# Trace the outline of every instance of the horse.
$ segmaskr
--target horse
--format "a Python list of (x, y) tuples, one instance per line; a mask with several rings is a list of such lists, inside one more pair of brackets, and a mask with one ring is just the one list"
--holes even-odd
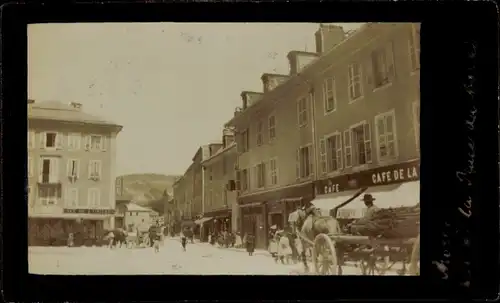
[(318, 209), (315, 208), (307, 212), (303, 209), (298, 209), (297, 212), (298, 215), (296, 225), (297, 232), (303, 248), (300, 254), (303, 262), (305, 272), (309, 273), (309, 267), (307, 263), (306, 252), (307, 249), (313, 246), (314, 241), (317, 235), (322, 233), (327, 234), (341, 234), (341, 228), (338, 221), (334, 217), (321, 215)]

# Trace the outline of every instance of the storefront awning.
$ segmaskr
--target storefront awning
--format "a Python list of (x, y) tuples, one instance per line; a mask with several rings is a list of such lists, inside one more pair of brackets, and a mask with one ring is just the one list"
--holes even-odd
[[(319, 196), (311, 202), (315, 207), (319, 209), (323, 215), (330, 215), (330, 210), (341, 204), (345, 202), (355, 195), (360, 190), (350, 190), (341, 192), (328, 194)], [(346, 207), (350, 206), (349, 203)], [(342, 209), (342, 208), (338, 210), (340, 211)], [(351, 202), (354, 203), (354, 201)]]
[(249, 207), (253, 207), (262, 206), (264, 202), (256, 202), (252, 203), (244, 204), (240, 205), (241, 208)]
[[(374, 205), (380, 208), (413, 207), (417, 205), (420, 201), (420, 181), (411, 181), (413, 182), (408, 182), (390, 185), (377, 186), (368, 188), (363, 194), (370, 194), (375, 198)], [(350, 217), (359, 218), (363, 216), (366, 210), (366, 206), (362, 200), (362, 195), (338, 211), (338, 217)]]
[(29, 214), (29, 218), (34, 218), (55, 219), (74, 219), (93, 220), (103, 220), (107, 218), (112, 217), (113, 215), (91, 214), (85, 214), (65, 213), (61, 213), (57, 214)]
[(201, 225), (206, 222), (212, 219), (212, 217), (206, 217), (193, 221), (196, 223), (194, 224)]

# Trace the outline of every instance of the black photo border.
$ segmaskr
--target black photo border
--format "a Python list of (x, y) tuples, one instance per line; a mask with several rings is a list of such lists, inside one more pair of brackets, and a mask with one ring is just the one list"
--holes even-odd
[[(498, 9), (493, 2), (383, 2), (361, 1), (341, 2), (327, 1), (253, 3), (196, 3), (187, 1), (182, 3), (80, 4), (41, 5), (11, 4), (2, 6), (1, 32), (2, 36), (1, 69), (1, 160), (2, 293), (7, 301), (157, 301), (211, 299), (249, 300), (254, 299), (323, 300), (346, 299), (403, 299), (456, 298), (495, 299), (498, 294), (499, 243), (498, 88)], [(29, 275), (27, 263), (26, 170), (26, 147), (27, 53), (26, 24), (57, 22), (112, 22), (134, 22), (174, 21), (185, 22), (421, 22), (421, 182), (422, 220), (421, 277), (393, 277), (233, 276), (52, 276)], [(473, 206), (470, 210), (464, 205), (468, 199)], [(464, 216), (459, 208), (471, 216)]]

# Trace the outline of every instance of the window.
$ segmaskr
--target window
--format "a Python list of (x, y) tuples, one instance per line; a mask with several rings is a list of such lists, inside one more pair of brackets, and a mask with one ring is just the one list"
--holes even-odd
[(247, 191), (249, 189), (249, 185), (248, 171), (249, 170), (245, 169), (241, 171), (241, 178), (240, 183), (241, 181), (241, 187), (242, 191)]
[(416, 142), (417, 150), (420, 150), (420, 103), (421, 102), (417, 101), (413, 103), (413, 117), (415, 133)]
[(276, 120), (275, 115), (270, 115), (268, 119), (269, 135), (269, 139), (270, 141), (274, 139), (276, 136)]
[(296, 175), (298, 179), (308, 177), (313, 174), (312, 148), (309, 144), (308, 146), (302, 147), (297, 150), (296, 163)]
[(90, 161), (89, 162), (89, 169), (88, 171), (89, 175), (89, 179), (95, 180), (99, 180), (101, 177), (101, 161), (99, 160), (92, 160)]
[(68, 149), (71, 150), (76, 150), (80, 149), (81, 135), (78, 133), (70, 133), (68, 136)]
[(78, 199), (79, 197), (78, 192), (78, 188), (68, 188), (66, 191), (66, 195), (65, 200), (67, 208), (68, 207), (77, 207), (78, 205)]
[(352, 127), (344, 132), (344, 143), (345, 163), (345, 167), (355, 166), (359, 165), (363, 165), (371, 162), (371, 138), (370, 125), (367, 123), (362, 123)]
[(384, 48), (382, 48), (372, 52), (371, 56), (373, 72), (374, 75), (375, 87), (380, 87), (388, 83), (389, 83), (389, 74), (387, 60), (386, 56), (386, 52)]
[(362, 95), (361, 73), (361, 66), (357, 63), (353, 63), (349, 65), (348, 76), (349, 83), (348, 85), (350, 100), (355, 100), (361, 97)]
[(324, 173), (334, 172), (342, 169), (342, 153), (341, 134), (338, 132), (321, 140), (320, 141), (321, 165), (323, 174)]
[(56, 132), (45, 132), (41, 134), (41, 146), (48, 149), (52, 149), (61, 148), (61, 135)]
[(272, 159), (269, 161), (270, 179), (270, 184), (273, 185), (273, 186), (278, 184), (278, 176), (277, 161), (276, 159)]
[(88, 206), (92, 208), (92, 207), (96, 207), (100, 206), (100, 190), (96, 188), (91, 188), (89, 189), (88, 190)]
[(32, 199), (33, 201), (32, 192), (32, 188), (33, 187), (29, 186), (27, 188), (27, 195), (28, 201), (28, 205), (32, 205)]
[(329, 78), (324, 80), (323, 85), (323, 96), (325, 114), (330, 112), (335, 111), (336, 107), (335, 90), (335, 82), (334, 78)]
[(391, 111), (386, 113), (381, 114), (375, 117), (376, 130), (378, 149), (378, 155), (379, 161), (383, 161), (397, 157), (396, 135), (395, 132), (395, 111)]
[(299, 127), (302, 127), (306, 125), (307, 123), (307, 98), (304, 97), (304, 98), (299, 99), (299, 101), (297, 103), (298, 123)]
[(410, 66), (412, 71), (416, 71), (416, 70), (420, 69), (420, 30), (415, 28), (415, 24), (414, 26), (413, 24), (409, 39), (409, 48)]
[(55, 157), (42, 157), (40, 158), (39, 167), (39, 182), (42, 183), (58, 183), (59, 181), (59, 158)]
[(70, 177), (74, 177), (78, 178), (79, 174), (79, 160), (75, 159), (69, 159), (67, 163), (67, 176)]
[(260, 163), (254, 167), (255, 187), (257, 188), (261, 188), (265, 187), (265, 165), (264, 163)]
[(28, 148), (31, 149), (35, 147), (35, 132), (33, 131), (28, 131)]
[(212, 189), (210, 189), (209, 194), (209, 205), (211, 208), (214, 204), (214, 193)]
[(60, 190), (58, 187), (39, 187), (39, 198), (41, 205), (45, 206), (52, 205), (56, 205), (61, 195)]
[(86, 137), (86, 144), (85, 148), (86, 150), (97, 151), (105, 151), (106, 149), (106, 137), (101, 135), (90, 135)]
[(263, 122), (261, 121), (260, 120), (257, 124), (257, 138), (256, 142), (257, 146), (259, 146), (263, 144)]
[(241, 135), (242, 145), (242, 152), (247, 152), (249, 149), (249, 139), (248, 128), (247, 130), (243, 131)]
[(28, 164), (27, 162), (28, 168), (27, 166), (28, 173), (28, 177), (32, 177), (33, 175), (33, 159), (30, 157), (28, 157)]

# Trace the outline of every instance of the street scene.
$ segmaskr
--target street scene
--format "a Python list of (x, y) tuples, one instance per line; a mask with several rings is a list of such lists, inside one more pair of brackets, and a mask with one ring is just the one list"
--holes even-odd
[(109, 23), (31, 24), (28, 29), (28, 157), (27, 162), (28, 246), (29, 272), (35, 274), (94, 275), (342, 275), (420, 275), (420, 27), (417, 23), (203, 23)]

